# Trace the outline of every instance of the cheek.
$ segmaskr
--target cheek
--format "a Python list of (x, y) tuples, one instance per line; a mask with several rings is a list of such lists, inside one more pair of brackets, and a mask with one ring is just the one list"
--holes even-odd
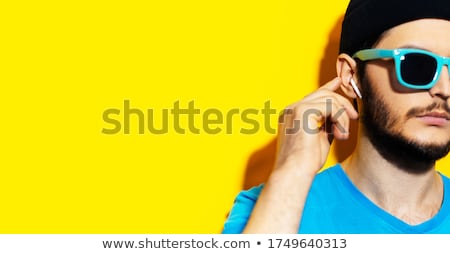
[[(417, 118), (414, 116), (408, 116), (409, 111), (414, 108), (424, 108), (432, 103), (421, 103), (421, 105), (417, 105), (420, 101), (424, 102), (428, 100), (423, 96), (419, 96), (419, 94), (404, 94), (394, 98), (396, 101), (396, 107), (398, 107), (396, 111), (392, 116), (396, 118), (396, 123), (392, 130), (399, 131), (396, 133), (401, 133), (402, 135), (418, 142), (429, 143), (434, 143), (438, 144), (443, 143), (447, 143), (450, 139), (450, 125), (437, 127), (438, 126), (427, 126)], [(390, 107), (392, 108), (392, 104)]]
[(378, 84), (379, 91), (376, 91), (382, 94), (389, 92), (406, 93), (411, 92), (411, 89), (405, 87), (401, 85), (398, 80), (395, 68), (395, 64), (393, 60), (377, 60), (367, 66), (367, 75), (369, 75), (373, 81), (373, 84)]
[[(412, 90), (402, 86), (398, 83), (393, 65), (394, 64), (387, 61), (383, 61), (383, 64), (378, 63), (370, 66), (367, 71), (367, 75), (374, 96), (378, 97), (377, 99), (376, 105), (383, 106), (385, 107), (384, 112), (388, 121), (387, 124), (392, 126), (395, 122), (396, 131), (407, 121), (407, 112), (413, 108), (426, 106), (417, 103), (421, 101), (427, 101), (426, 99), (422, 100), (418, 97), (421, 97), (418, 90)], [(392, 65), (392, 68), (389, 68), (388, 65)]]
[(391, 95), (389, 99), (387, 99), (388, 104), (392, 110), (393, 111), (394, 111), (399, 122), (403, 123), (404, 124), (409, 120), (411, 116), (408, 116), (409, 111), (415, 108), (419, 107), (423, 107), (425, 105), (419, 105), (417, 104), (418, 100), (417, 96), (411, 96), (414, 94), (394, 94), (396, 95)]
[[(412, 108), (417, 107), (417, 97), (415, 98), (409, 94), (385, 93), (382, 99), (384, 103), (386, 117), (387, 119), (386, 128), (390, 129), (394, 133), (410, 132), (413, 133), (417, 129), (410, 125), (411, 122), (408, 116), (408, 113)], [(380, 102), (380, 106), (382, 105)]]
[(387, 131), (421, 142), (447, 142), (450, 138), (450, 126), (443, 128), (426, 127), (413, 117), (408, 117), (408, 112), (413, 109), (421, 109), (433, 104), (428, 92), (419, 90), (414, 90), (401, 86), (398, 82), (394, 68), (392, 63), (392, 68), (389, 68), (389, 64), (385, 61), (381, 63), (373, 64), (367, 66), (366, 73), (368, 80), (373, 91), (373, 101), (372, 105), (378, 108), (374, 111), (375, 115), (375, 119), (385, 127)]
[(396, 92), (399, 93), (409, 93), (414, 90), (411, 89), (403, 86), (401, 85), (397, 76), (395, 68), (393, 67), (388, 71), (390, 86), (391, 90)]

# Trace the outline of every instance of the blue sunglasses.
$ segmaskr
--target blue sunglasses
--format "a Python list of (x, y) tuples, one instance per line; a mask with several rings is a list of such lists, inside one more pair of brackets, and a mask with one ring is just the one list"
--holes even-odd
[(439, 79), (444, 64), (449, 68), (449, 76), (450, 74), (450, 58), (441, 56), (425, 50), (409, 48), (402, 48), (400, 49), (395, 49), (391, 50), (385, 49), (372, 49), (360, 50), (353, 55), (353, 58), (357, 58), (363, 61), (385, 58), (392, 58), (394, 59), (397, 78), (402, 86), (413, 89), (429, 89), (433, 87)]

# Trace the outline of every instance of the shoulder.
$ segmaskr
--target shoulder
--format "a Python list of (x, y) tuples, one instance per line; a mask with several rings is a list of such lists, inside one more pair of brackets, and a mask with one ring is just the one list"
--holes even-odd
[[(319, 172), (314, 179), (312, 185), (311, 190), (313, 193), (315, 189), (321, 189), (323, 194), (323, 188), (329, 189), (336, 185), (336, 179), (342, 177), (342, 170), (339, 164), (333, 166), (325, 169)], [(261, 192), (264, 187), (264, 183), (249, 189), (241, 191), (235, 200), (235, 205), (240, 205), (253, 206), (256, 202)]]
[(444, 189), (446, 193), (450, 193), (450, 178), (446, 175), (440, 172), (438, 173), (440, 174), (444, 185)]
[(450, 179), (448, 175), (440, 172), (439, 173), (441, 176), (443, 180), (443, 181), (448, 182), (450, 182)]
[[(313, 187), (330, 186), (334, 182), (335, 178), (340, 178), (342, 170), (339, 164), (333, 166), (325, 169), (319, 172), (314, 179), (313, 183)], [(235, 202), (247, 201), (252, 201), (256, 202), (263, 188), (264, 188), (264, 184), (260, 184), (249, 189), (241, 191), (236, 198)]]
[(234, 203), (222, 230), (222, 233), (227, 234), (232, 234), (241, 233), (247, 223), (254, 206), (258, 198), (263, 187), (263, 184), (256, 186), (249, 189), (241, 191), (237, 196), (234, 201)]
[(248, 211), (253, 209), (253, 207), (257, 200), (264, 186), (265, 185), (261, 184), (253, 187), (249, 189), (241, 191), (235, 199), (233, 209), (235, 213), (237, 209), (240, 212), (248, 212)]
[(329, 187), (333, 186), (336, 182), (337, 179), (340, 179), (345, 178), (345, 174), (342, 169), (339, 163), (335, 165), (325, 169), (318, 173), (313, 182), (312, 188), (319, 187)]
[[(240, 191), (234, 201), (232, 208), (224, 225), (222, 233), (241, 233), (245, 226), (247, 222), (259, 196), (264, 187), (264, 183), (249, 189)], [(320, 189), (327, 188), (329, 189), (331, 185), (336, 174), (338, 174), (341, 169), (339, 165), (337, 165), (326, 169), (318, 173), (313, 182), (313, 184), (307, 199), (307, 200), (312, 198), (308, 197), (312, 195), (314, 200), (321, 200), (317, 196), (327, 192), (320, 191)]]
[(244, 190), (240, 192), (236, 199), (236, 201), (239, 199), (243, 199), (256, 200), (260, 194), (263, 188), (264, 184), (259, 184), (261, 185), (255, 186), (247, 190)]
[(328, 202), (329, 199), (339, 194), (342, 190), (342, 182), (345, 182), (346, 176), (339, 163), (333, 166), (325, 169), (318, 173), (313, 182), (311, 186), (307, 200), (307, 203), (311, 203), (312, 200), (316, 200), (320, 203), (324, 202)]

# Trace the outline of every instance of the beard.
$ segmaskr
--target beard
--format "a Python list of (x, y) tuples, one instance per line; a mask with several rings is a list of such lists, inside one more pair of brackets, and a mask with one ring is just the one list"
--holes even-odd
[[(430, 170), (437, 160), (441, 159), (449, 153), (450, 147), (450, 140), (445, 143), (432, 143), (420, 142), (411, 138), (404, 136), (397, 126), (402, 126), (400, 121), (404, 121), (398, 115), (394, 115), (392, 109), (389, 109), (383, 98), (373, 91), (372, 86), (365, 76), (361, 83), (365, 93), (362, 99), (363, 103), (363, 110), (361, 120), (365, 131), (371, 143), (382, 157), (399, 168), (409, 173), (418, 174), (422, 174)], [(406, 115), (406, 119), (414, 117), (423, 112), (429, 112), (435, 109), (440, 109), (450, 113), (449, 105), (445, 103), (440, 104), (435, 103), (425, 108), (412, 108)]]

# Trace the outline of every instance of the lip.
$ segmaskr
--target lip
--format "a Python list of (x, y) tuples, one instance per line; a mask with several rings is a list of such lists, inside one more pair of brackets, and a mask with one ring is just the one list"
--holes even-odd
[(422, 115), (418, 115), (417, 118), (418, 118), (426, 124), (428, 125), (437, 126), (442, 126), (448, 124), (450, 120), (450, 115), (444, 112), (430, 112)]

